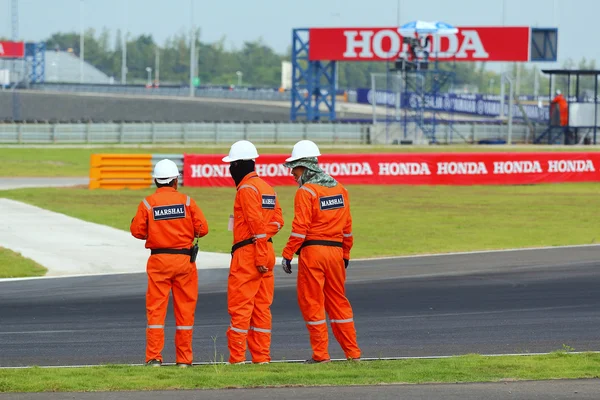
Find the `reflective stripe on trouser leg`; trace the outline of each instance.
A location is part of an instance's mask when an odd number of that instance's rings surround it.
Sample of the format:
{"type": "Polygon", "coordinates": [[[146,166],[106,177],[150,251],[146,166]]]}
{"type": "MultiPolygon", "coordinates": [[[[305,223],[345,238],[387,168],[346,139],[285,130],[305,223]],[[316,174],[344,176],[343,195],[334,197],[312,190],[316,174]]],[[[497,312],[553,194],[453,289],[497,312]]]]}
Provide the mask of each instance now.
{"type": "MultiPolygon", "coordinates": [[[[252,361],[253,363],[271,362],[270,351],[272,318],[270,308],[273,301],[274,287],[273,271],[262,274],[260,287],[255,297],[253,310],[247,339],[252,361]]],[[[273,267],[275,262],[275,256],[274,252],[269,257],[268,267],[273,267]]]]}
{"type": "Polygon", "coordinates": [[[248,332],[254,306],[254,302],[261,283],[258,272],[254,263],[254,246],[246,246],[239,249],[234,253],[231,261],[230,272],[228,279],[228,288],[227,292],[228,310],[230,317],[230,326],[227,331],[228,345],[230,354],[229,359],[230,364],[245,361],[245,357],[248,332]]]}
{"type": "Polygon", "coordinates": [[[171,275],[170,271],[164,271],[164,257],[170,255],[156,255],[149,258],[147,264],[148,285],[146,295],[146,313],[147,319],[146,340],[146,362],[153,359],[162,360],[162,351],[164,347],[164,323],[166,315],[169,296],[171,289],[171,275]]]}
{"type": "Polygon", "coordinates": [[[316,248],[321,246],[305,247],[299,260],[297,286],[297,292],[298,302],[309,333],[310,341],[313,353],[312,358],[319,361],[330,358],[328,351],[328,332],[325,315],[323,287],[325,279],[324,266],[319,251],[315,251],[316,248]]]}
{"type": "Polygon", "coordinates": [[[184,262],[181,266],[183,273],[175,275],[173,279],[173,286],[172,290],[173,296],[173,307],[175,318],[176,327],[175,338],[176,362],[184,364],[192,364],[193,360],[193,348],[192,344],[193,338],[193,328],[195,317],[195,312],[198,295],[198,282],[197,269],[189,261],[189,257],[185,256],[181,256],[184,262]]]}
{"type": "Polygon", "coordinates": [[[164,347],[164,325],[148,325],[146,329],[146,356],[145,362],[155,359],[162,361],[161,351],[164,347]]]}
{"type": "Polygon", "coordinates": [[[344,351],[346,358],[361,358],[361,352],[358,346],[356,331],[353,319],[347,320],[331,320],[331,325],[334,336],[344,351]]]}
{"type": "Polygon", "coordinates": [[[356,332],[353,317],[353,313],[351,305],[345,294],[345,284],[346,270],[339,260],[342,255],[342,249],[330,247],[323,250],[322,255],[329,260],[329,268],[327,268],[325,274],[326,278],[323,290],[325,298],[325,308],[329,316],[333,333],[344,352],[347,358],[359,358],[361,353],[357,343],[356,332]]]}

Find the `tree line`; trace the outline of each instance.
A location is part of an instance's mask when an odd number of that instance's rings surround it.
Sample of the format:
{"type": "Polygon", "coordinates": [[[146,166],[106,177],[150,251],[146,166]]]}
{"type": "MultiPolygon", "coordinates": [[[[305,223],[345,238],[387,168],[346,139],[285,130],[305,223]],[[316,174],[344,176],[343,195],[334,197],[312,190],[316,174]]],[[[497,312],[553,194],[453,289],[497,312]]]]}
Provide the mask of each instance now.
{"type": "MultiPolygon", "coordinates": [[[[284,54],[278,54],[261,39],[244,42],[241,48],[225,48],[226,36],[213,43],[201,42],[199,28],[195,33],[197,61],[197,74],[202,84],[223,85],[234,85],[238,83],[237,71],[242,71],[243,86],[266,87],[279,87],[281,83],[281,63],[291,59],[291,48],[284,54]]],[[[126,36],[127,83],[141,83],[147,80],[147,66],[154,69],[157,51],[159,56],[160,81],[162,85],[189,85],[190,41],[188,35],[183,33],[169,38],[161,45],[157,44],[152,35],[126,36]]],[[[106,28],[98,33],[93,29],[88,29],[84,35],[84,60],[120,83],[121,73],[123,33],[118,29],[111,44],[111,34],[106,28]]],[[[498,94],[500,90],[500,73],[488,70],[485,63],[456,62],[443,64],[443,69],[453,71],[453,88],[475,89],[480,93],[498,94]]],[[[340,62],[338,68],[338,85],[340,89],[351,89],[371,86],[371,72],[384,73],[392,67],[392,63],[382,62],[340,62]]],[[[60,50],[70,50],[76,55],[80,54],[80,33],[59,33],[52,34],[46,41],[47,51],[60,50]]],[[[509,70],[514,78],[519,67],[520,79],[519,93],[524,94],[533,94],[537,67],[521,63],[511,65],[509,70]]],[[[595,69],[595,61],[583,59],[577,63],[569,59],[564,64],[563,68],[595,69]]],[[[548,76],[539,74],[539,94],[548,94],[548,76]]],[[[594,90],[593,78],[580,82],[583,89],[594,90]]],[[[566,92],[566,80],[559,78],[555,84],[566,92]]]]}

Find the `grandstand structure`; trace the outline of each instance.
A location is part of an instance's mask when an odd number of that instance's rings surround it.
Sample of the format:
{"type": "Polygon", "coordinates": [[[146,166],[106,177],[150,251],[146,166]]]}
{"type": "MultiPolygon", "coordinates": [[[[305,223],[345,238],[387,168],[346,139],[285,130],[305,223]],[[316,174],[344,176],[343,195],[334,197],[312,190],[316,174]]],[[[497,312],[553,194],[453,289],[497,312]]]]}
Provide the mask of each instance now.
{"type": "Polygon", "coordinates": [[[65,51],[45,51],[45,45],[42,43],[31,44],[27,43],[26,48],[31,48],[24,59],[0,59],[0,71],[2,69],[11,71],[11,83],[20,83],[24,86],[29,83],[51,83],[55,82],[68,83],[99,84],[111,84],[115,80],[87,62],[83,63],[82,76],[80,72],[81,60],[75,54],[65,51]]]}

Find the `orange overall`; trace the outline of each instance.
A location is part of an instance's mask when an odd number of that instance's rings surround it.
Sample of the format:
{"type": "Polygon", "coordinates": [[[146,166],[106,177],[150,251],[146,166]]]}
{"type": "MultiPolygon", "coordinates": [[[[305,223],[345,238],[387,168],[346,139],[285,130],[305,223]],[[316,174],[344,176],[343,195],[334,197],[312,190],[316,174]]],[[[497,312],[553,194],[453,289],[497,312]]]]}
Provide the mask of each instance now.
{"type": "Polygon", "coordinates": [[[568,102],[562,94],[560,94],[555,96],[555,97],[552,101],[552,105],[554,108],[554,112],[559,112],[560,118],[559,116],[561,126],[568,126],[568,102]]]}
{"type": "MultiPolygon", "coordinates": [[[[148,285],[146,297],[147,328],[146,333],[146,362],[155,359],[162,362],[162,351],[164,347],[164,321],[166,316],[169,294],[172,289],[176,327],[175,342],[177,363],[191,364],[193,359],[192,338],[196,304],[198,295],[198,281],[196,264],[190,262],[190,254],[152,254],[149,258],[147,264],[148,285]]],[[[194,200],[170,187],[162,187],[141,202],[131,223],[130,230],[133,236],[146,241],[145,247],[151,249],[189,249],[192,245],[195,237],[204,237],[208,232],[208,224],[201,210],[194,200]]]]}
{"type": "Polygon", "coordinates": [[[245,362],[246,342],[250,351],[253,363],[270,362],[271,327],[272,321],[270,307],[273,301],[274,289],[273,268],[275,264],[275,255],[271,239],[280,230],[284,223],[279,202],[273,188],[261,179],[255,172],[251,172],[242,179],[238,186],[234,205],[233,240],[232,257],[228,282],[228,311],[231,318],[230,326],[227,331],[228,345],[230,353],[229,363],[245,362]],[[257,270],[258,265],[266,267],[269,272],[262,273],[257,270]]]}
{"type": "Polygon", "coordinates": [[[351,213],[347,190],[339,183],[333,188],[308,183],[300,187],[296,193],[294,205],[294,217],[291,234],[287,244],[283,251],[283,257],[290,260],[299,249],[297,288],[298,302],[308,330],[313,353],[312,357],[316,362],[330,359],[328,348],[328,334],[325,312],[328,314],[334,335],[342,348],[347,358],[360,358],[360,350],[357,344],[356,333],[351,305],[345,294],[346,271],[343,259],[349,259],[351,249],[353,245],[351,213]]]}

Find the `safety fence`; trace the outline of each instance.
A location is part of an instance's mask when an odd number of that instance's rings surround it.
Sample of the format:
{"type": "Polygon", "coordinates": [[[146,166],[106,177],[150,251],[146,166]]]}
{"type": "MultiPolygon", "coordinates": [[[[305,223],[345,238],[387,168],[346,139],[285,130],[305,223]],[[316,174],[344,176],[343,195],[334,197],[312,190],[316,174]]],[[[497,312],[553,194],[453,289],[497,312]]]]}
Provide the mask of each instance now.
{"type": "Polygon", "coordinates": [[[177,165],[181,172],[184,169],[183,154],[92,154],[90,161],[90,170],[89,189],[143,189],[151,187],[153,184],[152,172],[156,163],[162,159],[167,158],[173,160],[177,165]]]}
{"type": "Polygon", "coordinates": [[[229,145],[235,141],[245,139],[257,143],[292,144],[302,139],[308,139],[323,143],[368,144],[369,125],[353,123],[210,123],[94,123],[44,124],[40,123],[28,124],[0,124],[0,143],[15,144],[45,143],[50,144],[163,144],[218,144],[229,145]]]}
{"type": "MultiPolygon", "coordinates": [[[[419,143],[414,133],[420,129],[413,123],[406,127],[401,123],[379,123],[375,125],[357,122],[349,123],[210,123],[46,123],[0,124],[0,144],[188,144],[192,145],[213,144],[228,146],[235,141],[245,139],[258,144],[292,144],[302,139],[306,139],[325,144],[365,144],[388,145],[402,144],[408,139],[414,143],[419,143]]],[[[500,123],[457,122],[450,123],[440,123],[437,129],[436,142],[443,144],[457,144],[487,142],[495,140],[506,142],[508,137],[507,126],[500,123]]],[[[531,143],[536,136],[545,129],[546,125],[536,125],[532,131],[527,125],[514,124],[512,128],[512,143],[531,143]]]]}
{"type": "MultiPolygon", "coordinates": [[[[318,157],[321,168],[344,184],[411,185],[502,185],[577,182],[600,182],[600,152],[565,152],[553,151],[549,152],[434,153],[331,154],[318,157]]],[[[223,154],[96,154],[91,157],[90,180],[90,189],[137,189],[148,188],[153,185],[152,172],[154,165],[162,159],[167,158],[177,163],[181,175],[180,184],[189,187],[208,187],[231,186],[233,182],[229,173],[229,165],[222,161],[223,154]]],[[[288,168],[282,166],[287,154],[266,154],[257,159],[256,172],[268,183],[275,186],[296,184],[288,168]]]]}

